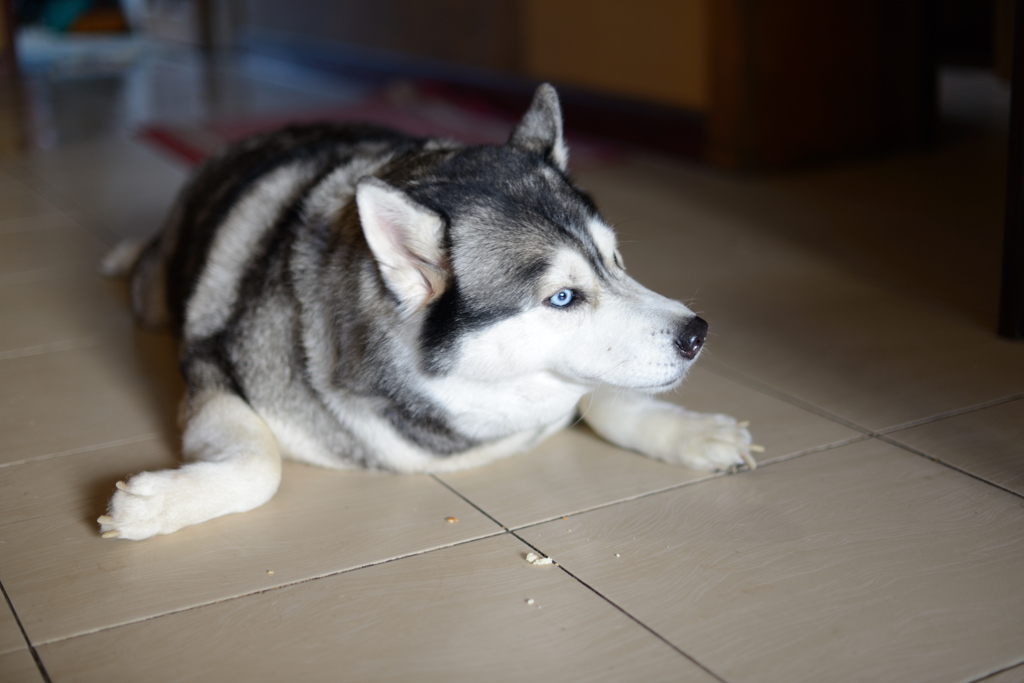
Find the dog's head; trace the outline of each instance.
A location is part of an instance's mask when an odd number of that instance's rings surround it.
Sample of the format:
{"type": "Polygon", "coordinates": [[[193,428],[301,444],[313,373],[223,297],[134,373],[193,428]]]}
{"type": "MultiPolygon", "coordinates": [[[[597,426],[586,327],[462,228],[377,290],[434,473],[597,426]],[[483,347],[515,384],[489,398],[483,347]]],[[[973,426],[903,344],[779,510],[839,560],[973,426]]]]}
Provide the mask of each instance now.
{"type": "Polygon", "coordinates": [[[602,384],[658,392],[676,386],[700,352],[708,325],[683,305],[644,288],[627,274],[613,230],[604,222],[592,200],[569,180],[559,101],[551,85],[540,86],[531,106],[504,146],[438,147],[378,178],[364,178],[358,185],[356,197],[360,220],[384,282],[396,300],[404,322],[417,326],[423,368],[427,373],[498,383],[543,375],[584,391],[602,384]]]}

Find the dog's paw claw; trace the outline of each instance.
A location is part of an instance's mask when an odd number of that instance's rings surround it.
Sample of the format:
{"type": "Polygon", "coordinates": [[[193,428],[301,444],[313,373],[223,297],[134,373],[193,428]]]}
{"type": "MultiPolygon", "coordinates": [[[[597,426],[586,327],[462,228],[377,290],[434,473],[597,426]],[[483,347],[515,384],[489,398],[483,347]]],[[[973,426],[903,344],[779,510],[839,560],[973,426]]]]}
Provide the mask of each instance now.
{"type": "Polygon", "coordinates": [[[135,475],[128,482],[116,481],[116,490],[109,503],[107,513],[98,518],[102,538],[120,538],[130,540],[139,540],[176,530],[183,525],[174,518],[173,509],[174,501],[180,498],[182,492],[178,487],[180,470],[167,470],[158,472],[147,472],[135,475]]]}
{"type": "MultiPolygon", "coordinates": [[[[750,470],[754,470],[758,467],[756,460],[753,456],[746,452],[740,451],[740,455],[744,460],[747,466],[750,470]]],[[[764,452],[764,447],[758,447],[760,450],[755,451],[755,447],[751,446],[750,450],[756,452],[764,452]]]]}

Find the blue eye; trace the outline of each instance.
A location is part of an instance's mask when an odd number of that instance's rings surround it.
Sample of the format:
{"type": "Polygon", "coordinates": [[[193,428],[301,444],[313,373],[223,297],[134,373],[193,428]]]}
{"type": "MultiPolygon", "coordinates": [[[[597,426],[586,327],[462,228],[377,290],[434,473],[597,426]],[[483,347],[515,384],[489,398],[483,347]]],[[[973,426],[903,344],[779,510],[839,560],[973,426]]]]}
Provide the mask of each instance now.
{"type": "Polygon", "coordinates": [[[570,289],[566,288],[553,295],[549,300],[552,305],[560,307],[566,306],[574,299],[574,292],[570,289]]]}

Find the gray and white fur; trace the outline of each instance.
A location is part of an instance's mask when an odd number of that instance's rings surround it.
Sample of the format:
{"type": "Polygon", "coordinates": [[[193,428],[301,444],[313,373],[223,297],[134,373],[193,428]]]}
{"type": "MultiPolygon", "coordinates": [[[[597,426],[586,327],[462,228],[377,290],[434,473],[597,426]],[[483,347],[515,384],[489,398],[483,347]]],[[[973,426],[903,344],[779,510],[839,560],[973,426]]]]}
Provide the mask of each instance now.
{"type": "Polygon", "coordinates": [[[181,192],[162,231],[143,248],[121,248],[105,265],[112,272],[130,264],[132,304],[140,324],[172,326],[179,340],[179,362],[188,387],[182,410],[184,464],[178,469],[142,473],[118,484],[107,513],[98,520],[105,538],[141,539],[261,505],[274,495],[281,479],[281,456],[329,468],[376,468],[402,472],[444,472],[473,467],[529,448],[582,415],[596,433],[616,444],[668,462],[711,471],[755,466],[746,425],[723,415],[700,415],[649,397],[678,385],[700,352],[708,325],[683,305],[647,290],[627,275],[611,228],[602,220],[594,202],[569,180],[559,101],[552,86],[544,85],[505,145],[469,146],[443,140],[419,139],[369,125],[304,125],[246,139],[207,161],[181,192]]]}

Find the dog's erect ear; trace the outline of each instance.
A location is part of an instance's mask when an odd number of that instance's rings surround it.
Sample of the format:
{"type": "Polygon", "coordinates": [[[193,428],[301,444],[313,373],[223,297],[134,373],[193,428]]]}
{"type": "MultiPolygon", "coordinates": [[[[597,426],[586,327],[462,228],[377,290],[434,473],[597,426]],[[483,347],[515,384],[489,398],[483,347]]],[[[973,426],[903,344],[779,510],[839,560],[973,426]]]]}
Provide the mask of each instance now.
{"type": "Polygon", "coordinates": [[[399,298],[401,314],[408,315],[420,309],[444,291],[447,279],[447,260],[443,249],[444,227],[441,217],[417,203],[400,190],[375,177],[365,177],[359,181],[356,190],[356,201],[364,235],[377,261],[385,284],[399,298]]]}
{"type": "Polygon", "coordinates": [[[568,151],[563,139],[563,124],[560,103],[554,87],[546,83],[539,86],[536,91],[530,107],[510,136],[508,144],[543,156],[563,171],[567,170],[568,158],[568,151]]]}

